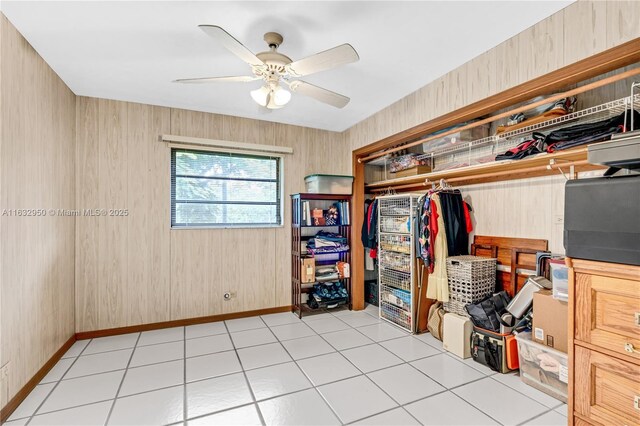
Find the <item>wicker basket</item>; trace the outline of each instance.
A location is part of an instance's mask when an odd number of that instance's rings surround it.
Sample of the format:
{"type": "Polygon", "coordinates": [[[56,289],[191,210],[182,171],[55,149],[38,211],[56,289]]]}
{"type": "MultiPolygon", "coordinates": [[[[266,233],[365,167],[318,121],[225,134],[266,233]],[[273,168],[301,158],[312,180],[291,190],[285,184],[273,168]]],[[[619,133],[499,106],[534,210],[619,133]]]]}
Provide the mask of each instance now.
{"type": "Polygon", "coordinates": [[[464,308],[467,304],[479,302],[494,293],[496,281],[496,271],[497,259],[474,256],[456,256],[447,258],[447,270],[449,290],[449,302],[444,302],[444,307],[445,311],[455,313],[460,315],[469,316],[464,308]]]}

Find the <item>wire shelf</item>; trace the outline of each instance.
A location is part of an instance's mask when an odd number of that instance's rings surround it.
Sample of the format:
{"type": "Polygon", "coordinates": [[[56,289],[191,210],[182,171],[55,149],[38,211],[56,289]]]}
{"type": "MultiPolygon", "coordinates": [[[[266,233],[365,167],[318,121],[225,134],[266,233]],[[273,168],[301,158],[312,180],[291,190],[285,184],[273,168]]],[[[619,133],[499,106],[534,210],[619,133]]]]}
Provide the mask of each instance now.
{"type": "Polygon", "coordinates": [[[411,213],[411,200],[407,197],[387,197],[379,199],[379,205],[380,215],[385,216],[409,216],[411,213]]]}
{"type": "Polygon", "coordinates": [[[393,270],[410,274],[411,272],[411,256],[405,254],[381,250],[380,253],[379,264],[380,262],[380,268],[393,269],[393,270]]]}
{"type": "Polygon", "coordinates": [[[409,332],[413,331],[412,330],[412,317],[411,313],[392,304],[388,303],[384,301],[380,301],[380,317],[404,329],[409,332]]]}
{"type": "Polygon", "coordinates": [[[380,285],[390,286],[393,287],[408,291],[411,291],[411,274],[390,269],[381,266],[380,269],[379,281],[380,285]]]}
{"type": "Polygon", "coordinates": [[[411,236],[407,235],[391,234],[380,234],[379,239],[380,248],[387,251],[392,251],[407,254],[411,254],[411,236]]]}
{"type": "Polygon", "coordinates": [[[382,232],[399,233],[408,234],[410,231],[410,216],[380,216],[380,229],[382,232]]]}
{"type": "Polygon", "coordinates": [[[410,313],[412,308],[411,303],[411,293],[408,291],[386,286],[382,284],[380,286],[380,301],[388,303],[403,309],[410,313]]]}
{"type": "MultiPolygon", "coordinates": [[[[499,134],[468,142],[460,142],[444,148],[440,147],[428,151],[416,158],[421,159],[425,159],[432,158],[464,152],[476,149],[480,147],[498,143],[517,138],[516,142],[514,146],[518,144],[521,140],[530,138],[533,132],[542,130],[549,132],[564,126],[565,124],[580,120],[580,124],[585,124],[607,119],[623,113],[631,104],[631,96],[623,98],[550,119],[545,121],[520,128],[512,131],[499,134]]],[[[634,95],[634,102],[640,102],[640,94],[634,95]]]]}

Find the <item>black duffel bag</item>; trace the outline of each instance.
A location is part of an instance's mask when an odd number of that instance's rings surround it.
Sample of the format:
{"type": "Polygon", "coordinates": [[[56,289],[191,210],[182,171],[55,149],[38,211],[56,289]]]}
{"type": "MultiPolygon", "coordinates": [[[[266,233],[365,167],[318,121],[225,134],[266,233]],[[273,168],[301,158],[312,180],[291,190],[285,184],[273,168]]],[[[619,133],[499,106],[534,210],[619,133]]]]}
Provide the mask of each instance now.
{"type": "MultiPolygon", "coordinates": [[[[590,123],[580,124],[559,129],[551,132],[546,136],[544,141],[547,146],[549,146],[559,142],[568,141],[593,135],[608,131],[609,129],[625,125],[625,112],[605,120],[590,123]]],[[[634,113],[634,123],[638,123],[640,119],[640,113],[634,110],[627,110],[627,124],[629,124],[631,120],[631,114],[634,113]]]]}
{"type": "Polygon", "coordinates": [[[504,290],[489,297],[478,303],[465,305],[465,308],[470,317],[470,319],[475,326],[488,330],[499,332],[501,323],[501,317],[506,311],[506,307],[510,301],[510,297],[504,290]]]}

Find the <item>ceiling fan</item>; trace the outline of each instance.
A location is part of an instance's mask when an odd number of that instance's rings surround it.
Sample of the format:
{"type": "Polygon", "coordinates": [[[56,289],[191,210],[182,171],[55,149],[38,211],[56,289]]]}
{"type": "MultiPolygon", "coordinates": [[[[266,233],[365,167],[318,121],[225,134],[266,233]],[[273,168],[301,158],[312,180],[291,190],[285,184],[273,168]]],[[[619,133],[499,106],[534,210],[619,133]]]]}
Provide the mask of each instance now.
{"type": "Polygon", "coordinates": [[[244,76],[212,77],[184,79],[174,80],[180,83],[244,82],[250,82],[263,79],[264,85],[260,88],[250,92],[251,96],[256,103],[270,109],[280,109],[290,101],[291,93],[282,86],[286,85],[292,91],[315,99],[319,101],[338,108],[344,108],[350,100],[348,97],[314,85],[295,78],[309,75],[350,63],[358,61],[359,57],[354,48],[347,43],[302,59],[295,61],[277,51],[278,47],[282,44],[283,38],[279,33],[269,32],[264,35],[264,39],[271,50],[255,54],[219,26],[207,25],[200,25],[199,28],[231,52],[250,65],[254,75],[244,76]]]}

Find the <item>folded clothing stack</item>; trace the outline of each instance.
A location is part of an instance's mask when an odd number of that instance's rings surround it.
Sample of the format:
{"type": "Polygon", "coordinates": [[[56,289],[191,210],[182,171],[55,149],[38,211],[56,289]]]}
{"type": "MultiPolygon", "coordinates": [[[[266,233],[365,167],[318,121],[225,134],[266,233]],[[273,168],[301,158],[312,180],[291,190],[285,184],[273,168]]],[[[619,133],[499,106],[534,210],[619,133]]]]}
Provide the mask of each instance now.
{"type": "Polygon", "coordinates": [[[316,281],[321,282],[335,281],[339,279],[338,271],[335,265],[328,265],[326,266],[317,266],[315,274],[316,281]]]}
{"type": "Polygon", "coordinates": [[[319,231],[316,235],[307,242],[307,250],[312,254],[335,253],[343,252],[349,250],[346,237],[334,233],[323,231],[319,231]]]}

